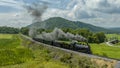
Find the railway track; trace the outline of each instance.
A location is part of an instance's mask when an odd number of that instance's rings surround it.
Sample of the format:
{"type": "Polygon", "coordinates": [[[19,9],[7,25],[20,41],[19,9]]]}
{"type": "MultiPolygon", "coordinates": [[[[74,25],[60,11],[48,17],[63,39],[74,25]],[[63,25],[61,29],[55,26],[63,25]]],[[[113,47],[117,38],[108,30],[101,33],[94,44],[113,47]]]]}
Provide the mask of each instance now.
{"type": "Polygon", "coordinates": [[[88,54],[75,51],[62,48],[54,46],[51,46],[40,42],[36,41],[29,37],[21,34],[21,36],[31,41],[41,45],[42,44],[45,46],[58,49],[71,53],[73,53],[84,56],[91,58],[97,59],[101,59],[106,61],[110,61],[110,62],[114,60],[118,61],[117,62],[117,64],[113,67],[116,68],[120,68],[120,60],[118,59],[108,58],[104,57],[91,54],[88,54]]]}

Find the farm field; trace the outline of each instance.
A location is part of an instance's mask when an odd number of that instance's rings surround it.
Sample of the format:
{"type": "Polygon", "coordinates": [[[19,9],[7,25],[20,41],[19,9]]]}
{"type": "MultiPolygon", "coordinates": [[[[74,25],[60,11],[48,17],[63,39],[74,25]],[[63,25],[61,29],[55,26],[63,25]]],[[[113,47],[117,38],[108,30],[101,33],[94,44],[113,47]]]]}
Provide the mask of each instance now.
{"type": "Polygon", "coordinates": [[[103,43],[99,44],[90,44],[91,46],[92,53],[96,55],[107,57],[109,58],[120,59],[120,48],[116,47],[107,46],[107,44],[103,43]]]}
{"type": "Polygon", "coordinates": [[[107,39],[109,39],[115,37],[119,39],[120,41],[120,34],[106,34],[107,39]]]}

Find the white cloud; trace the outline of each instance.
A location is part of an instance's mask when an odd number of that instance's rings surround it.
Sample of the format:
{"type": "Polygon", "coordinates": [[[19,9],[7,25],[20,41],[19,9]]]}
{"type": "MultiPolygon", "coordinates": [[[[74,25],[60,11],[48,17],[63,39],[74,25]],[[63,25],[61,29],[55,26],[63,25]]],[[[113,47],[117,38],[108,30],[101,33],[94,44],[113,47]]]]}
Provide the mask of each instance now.
{"type": "Polygon", "coordinates": [[[30,18],[30,16],[23,13],[0,13],[0,26],[6,26],[19,27],[26,26],[32,23],[32,18],[30,18]]]}
{"type": "MultiPolygon", "coordinates": [[[[49,7],[45,13],[44,12],[43,19],[46,19],[50,17],[57,17],[57,16],[66,18],[67,19],[73,20],[77,20],[81,21],[95,25],[105,27],[117,27],[115,26],[119,27],[120,23],[118,22],[120,22],[119,17],[120,19],[120,0],[42,0],[40,1],[45,1],[51,3],[48,7],[49,7]]],[[[0,13],[0,21],[0,25],[5,24],[8,25],[13,25],[13,24],[16,25],[16,24],[19,25],[20,23],[16,23],[18,22],[22,22],[21,23],[21,24],[25,25],[23,24],[29,24],[33,21],[32,20],[29,16],[25,15],[28,13],[24,14],[22,13],[24,12],[19,13],[15,12],[17,13],[10,13],[4,14],[0,13]],[[6,22],[4,23],[1,24],[1,22],[6,22]],[[9,21],[10,23],[8,23],[9,21]],[[12,24],[10,24],[11,22],[12,24]]],[[[18,9],[23,9],[21,10],[25,11],[21,5],[25,4],[27,3],[25,3],[21,0],[22,1],[12,0],[0,0],[0,5],[10,6],[18,9]]]]}
{"type": "Polygon", "coordinates": [[[25,4],[21,1],[9,0],[0,0],[0,5],[4,6],[8,6],[18,9],[23,9],[22,5],[25,4]]]}
{"type": "Polygon", "coordinates": [[[120,25],[119,21],[120,23],[120,20],[118,19],[120,16],[120,0],[70,0],[72,1],[68,3],[66,7],[66,9],[60,9],[52,8],[47,10],[43,17],[45,19],[51,17],[58,16],[66,18],[72,20],[77,20],[92,24],[97,26],[106,27],[120,27],[119,25],[120,25]]]}

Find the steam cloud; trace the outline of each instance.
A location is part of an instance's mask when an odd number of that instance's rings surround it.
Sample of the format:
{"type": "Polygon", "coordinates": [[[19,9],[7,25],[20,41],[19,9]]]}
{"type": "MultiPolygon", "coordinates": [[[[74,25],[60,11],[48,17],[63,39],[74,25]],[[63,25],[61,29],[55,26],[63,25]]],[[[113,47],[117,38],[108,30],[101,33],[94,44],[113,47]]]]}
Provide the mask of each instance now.
{"type": "MultiPolygon", "coordinates": [[[[43,14],[47,8],[47,5],[46,4],[42,4],[34,3],[35,4],[25,6],[25,7],[30,15],[34,18],[33,21],[33,23],[37,23],[35,22],[41,23],[42,19],[41,19],[43,14]]],[[[36,32],[37,28],[37,27],[32,26],[31,28],[30,26],[29,35],[30,37],[34,37],[37,33],[36,34],[37,30],[36,32]]]]}
{"type": "Polygon", "coordinates": [[[49,33],[43,32],[42,34],[35,36],[38,38],[44,39],[45,40],[54,41],[60,39],[61,38],[65,39],[64,38],[73,40],[82,41],[86,41],[87,39],[82,36],[78,35],[79,34],[75,35],[70,33],[69,32],[65,33],[60,29],[56,28],[52,31],[54,32],[49,33]]]}
{"type": "Polygon", "coordinates": [[[30,15],[34,18],[34,22],[33,20],[34,24],[36,22],[41,22],[42,15],[45,11],[47,9],[47,5],[45,4],[37,4],[35,3],[31,5],[25,7],[30,15]]]}
{"type": "MultiPolygon", "coordinates": [[[[86,41],[86,38],[83,37],[79,35],[75,35],[68,32],[69,33],[65,33],[60,29],[56,28],[52,31],[54,32],[49,33],[43,32],[42,34],[38,35],[37,34],[37,30],[36,32],[37,28],[37,27],[32,26],[29,31],[29,36],[31,37],[35,37],[47,40],[52,41],[59,40],[57,39],[63,38],[64,40],[64,38],[73,40],[82,41],[86,41]]],[[[41,21],[42,16],[45,11],[47,8],[46,4],[31,4],[33,5],[25,6],[25,7],[30,15],[34,18],[33,23],[36,23],[37,22],[42,24],[41,21]]]]}

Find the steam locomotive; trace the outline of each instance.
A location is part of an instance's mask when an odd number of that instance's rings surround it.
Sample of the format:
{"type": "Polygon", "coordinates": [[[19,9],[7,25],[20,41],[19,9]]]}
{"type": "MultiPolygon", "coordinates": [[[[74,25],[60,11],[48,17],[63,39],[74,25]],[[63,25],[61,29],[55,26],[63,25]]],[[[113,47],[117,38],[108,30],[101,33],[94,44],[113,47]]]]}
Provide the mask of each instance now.
{"type": "Polygon", "coordinates": [[[38,38],[33,38],[33,40],[46,44],[53,46],[59,47],[67,49],[76,51],[86,53],[91,54],[90,46],[88,44],[84,45],[85,44],[79,44],[76,42],[71,42],[71,44],[67,44],[63,42],[54,41],[50,41],[38,38]]]}

